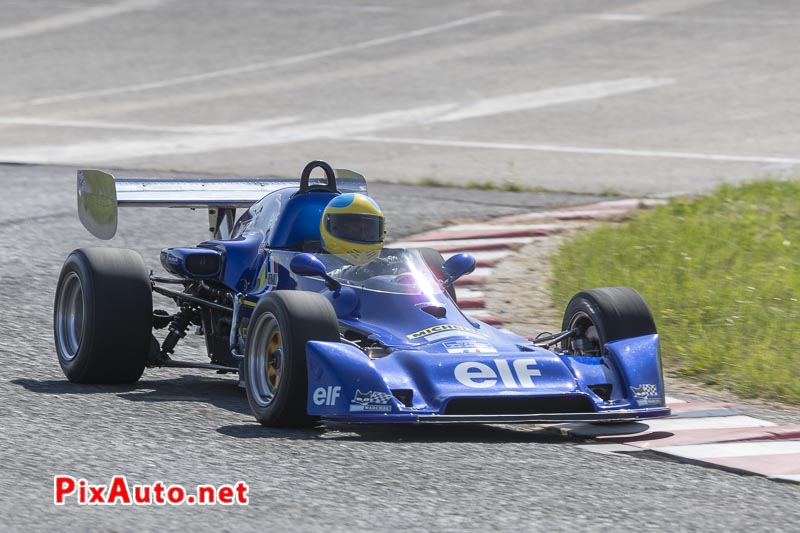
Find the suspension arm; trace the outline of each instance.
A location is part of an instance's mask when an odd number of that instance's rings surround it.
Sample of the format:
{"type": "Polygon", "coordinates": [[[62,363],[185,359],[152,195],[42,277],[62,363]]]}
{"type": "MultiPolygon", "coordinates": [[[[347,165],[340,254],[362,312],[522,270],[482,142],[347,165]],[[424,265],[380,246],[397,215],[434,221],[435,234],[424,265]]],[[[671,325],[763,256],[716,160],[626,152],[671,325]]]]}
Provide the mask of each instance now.
{"type": "Polygon", "coordinates": [[[579,333],[579,328],[573,328],[573,329],[554,334],[548,335],[542,337],[538,337],[533,341],[535,345],[540,346],[551,346],[565,339],[573,336],[579,333]]]}
{"type": "Polygon", "coordinates": [[[233,313],[233,309],[229,307],[221,305],[211,301],[181,292],[175,291],[161,287],[154,286],[153,291],[168,297],[175,299],[207,306],[208,307],[232,314],[233,313]]]}

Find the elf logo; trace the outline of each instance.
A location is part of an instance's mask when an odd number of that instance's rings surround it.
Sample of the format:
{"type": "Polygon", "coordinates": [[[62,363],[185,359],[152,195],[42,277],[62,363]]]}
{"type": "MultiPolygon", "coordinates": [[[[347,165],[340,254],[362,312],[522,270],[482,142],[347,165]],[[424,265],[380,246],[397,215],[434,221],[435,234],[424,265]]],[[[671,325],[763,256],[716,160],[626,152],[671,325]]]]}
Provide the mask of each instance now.
{"type": "Polygon", "coordinates": [[[509,361],[501,359],[492,361],[494,368],[487,363],[479,362],[466,362],[458,364],[455,368],[454,373],[457,380],[465,386],[475,388],[487,388],[494,387],[500,380],[506,388],[530,388],[535,387],[532,377],[541,376],[540,370],[535,368],[537,364],[535,359],[518,359],[513,361],[513,367],[509,365],[509,361]]]}
{"type": "Polygon", "coordinates": [[[315,390],[312,397],[314,403],[319,406],[325,405],[330,406],[336,405],[336,401],[341,395],[342,386],[330,386],[326,387],[320,387],[315,390]]]}

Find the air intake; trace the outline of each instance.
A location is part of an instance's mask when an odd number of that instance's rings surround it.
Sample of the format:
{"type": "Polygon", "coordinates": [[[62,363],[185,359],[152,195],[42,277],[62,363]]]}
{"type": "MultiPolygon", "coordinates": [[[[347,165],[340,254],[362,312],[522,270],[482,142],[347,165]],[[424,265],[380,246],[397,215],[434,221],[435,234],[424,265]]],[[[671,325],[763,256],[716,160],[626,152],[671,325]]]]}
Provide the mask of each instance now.
{"type": "Polygon", "coordinates": [[[449,415],[507,415],[540,414],[587,413],[594,413],[593,403],[586,395],[566,395],[560,396],[471,398],[454,398],[447,403],[444,414],[449,415]]]}

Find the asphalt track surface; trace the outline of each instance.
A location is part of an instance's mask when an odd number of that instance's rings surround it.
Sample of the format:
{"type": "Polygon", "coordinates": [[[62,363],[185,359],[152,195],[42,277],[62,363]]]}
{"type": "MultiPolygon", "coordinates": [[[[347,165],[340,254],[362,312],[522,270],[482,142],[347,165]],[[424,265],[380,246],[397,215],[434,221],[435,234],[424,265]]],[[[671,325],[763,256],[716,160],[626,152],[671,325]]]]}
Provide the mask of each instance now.
{"type": "Polygon", "coordinates": [[[0,162],[84,164],[213,172],[294,176],[303,162],[317,157],[381,180],[510,181],[561,191],[667,194],[705,190],[722,180],[737,181],[764,175],[791,176],[800,161],[798,37],[799,4],[793,0],[633,0],[373,2],[311,0],[275,3],[253,1],[137,0],[93,1],[5,0],[0,25],[0,66],[4,79],[0,91],[0,162]]]}
{"type": "MultiPolygon", "coordinates": [[[[325,427],[309,430],[274,430],[258,426],[234,377],[199,371],[151,368],[135,386],[79,386],[67,382],[58,367],[51,334],[53,293],[62,261],[74,247],[99,245],[77,221],[74,204],[74,169],[62,167],[5,167],[0,167],[5,201],[0,234],[5,249],[0,258],[0,292],[3,296],[3,333],[0,345],[0,430],[0,523],[10,530],[154,530],[222,531],[226,530],[381,531],[404,530],[470,531],[591,530],[639,531],[643,528],[683,530],[783,530],[800,519],[797,487],[675,462],[642,452],[630,457],[595,453],[581,441],[562,438],[529,426],[409,427],[325,427]],[[80,507],[71,499],[64,507],[53,506],[53,475],[68,475],[106,485],[113,475],[124,474],[131,483],[202,484],[249,483],[250,504],[246,507],[80,507]]],[[[204,238],[205,214],[186,210],[128,209],[120,212],[120,230],[112,245],[140,250],[149,266],[158,270],[157,254],[161,246],[191,244],[204,238]]],[[[371,192],[401,228],[414,229],[417,216],[404,200],[432,194],[429,188],[377,184],[371,192]]],[[[520,211],[519,202],[534,206],[543,196],[497,192],[478,203],[460,199],[461,208],[479,216],[520,211]]],[[[179,348],[180,358],[201,360],[199,338],[190,336],[179,348]]],[[[545,197],[561,205],[587,197],[545,197]]],[[[431,226],[445,222],[428,213],[431,226]]],[[[436,205],[435,199],[411,204],[436,205]]]]}
{"type": "MultiPolygon", "coordinates": [[[[74,215],[74,170],[80,166],[142,168],[226,174],[295,176],[307,159],[323,158],[382,180],[513,181],[560,191],[664,194],[703,190],[722,180],[741,180],[764,174],[791,175],[798,161],[798,5],[790,1],[552,2],[330,3],[298,2],[266,6],[259,2],[198,3],[185,0],[126,0],[110,2],[7,1],[0,24],[0,64],[5,74],[0,91],[0,162],[66,164],[62,167],[0,166],[3,193],[0,211],[0,291],[3,311],[0,344],[0,524],[10,530],[336,530],[623,530],[790,530],[800,519],[797,487],[639,454],[633,457],[595,453],[582,442],[559,438],[527,426],[353,428],[331,427],[305,431],[269,430],[256,425],[234,378],[176,369],[149,371],[135,387],[74,386],[65,381],[56,361],[51,333],[53,292],[62,261],[72,248],[96,245],[74,215]],[[134,483],[222,484],[243,480],[251,486],[249,507],[54,507],[52,481],[58,473],[102,483],[121,473],[134,483]]],[[[370,189],[388,213],[395,237],[446,223],[592,199],[573,195],[490,193],[380,185],[370,189]]],[[[137,249],[154,269],[159,248],[204,239],[205,213],[177,210],[123,210],[114,246],[137,249]]],[[[197,337],[182,345],[186,357],[197,357],[197,337]]]]}

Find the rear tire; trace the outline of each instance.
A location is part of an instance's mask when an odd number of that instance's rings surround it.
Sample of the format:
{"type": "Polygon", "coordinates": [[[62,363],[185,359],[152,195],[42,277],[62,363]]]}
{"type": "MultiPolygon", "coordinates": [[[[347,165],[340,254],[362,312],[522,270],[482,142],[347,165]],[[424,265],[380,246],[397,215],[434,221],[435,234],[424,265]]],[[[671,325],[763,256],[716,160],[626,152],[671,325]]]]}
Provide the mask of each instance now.
{"type": "Polygon", "coordinates": [[[655,334],[657,331],[651,311],[642,296],[635,289],[628,287],[608,287],[583,291],[575,295],[567,305],[562,324],[562,332],[578,327],[581,332],[575,337],[565,339],[562,343],[562,347],[566,352],[578,355],[605,355],[605,343],[617,340],[655,334]]]}
{"type": "Polygon", "coordinates": [[[261,297],[250,319],[245,350],[244,375],[248,402],[255,417],[262,425],[274,427],[300,427],[312,425],[317,419],[307,415],[307,386],[306,343],[311,340],[337,342],[340,338],[337,318],[331,303],[323,296],[317,293],[297,291],[273,291],[261,297]]]}
{"type": "Polygon", "coordinates": [[[54,308],[54,337],[59,363],[66,377],[72,382],[105,384],[118,383],[135,383],[141,376],[146,364],[152,333],[152,289],[147,268],[140,255],[130,250],[107,248],[76,249],[66,259],[59,277],[54,308]]]}

